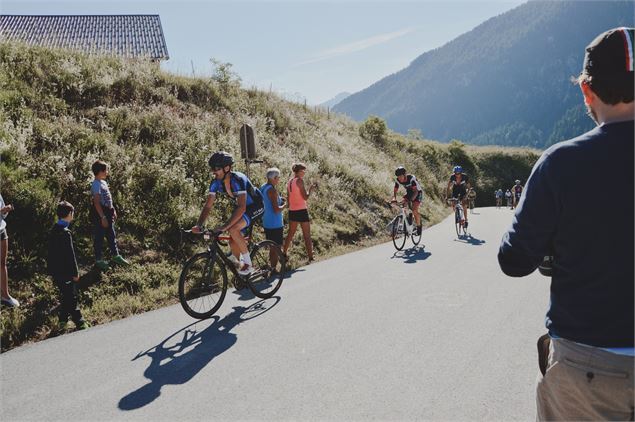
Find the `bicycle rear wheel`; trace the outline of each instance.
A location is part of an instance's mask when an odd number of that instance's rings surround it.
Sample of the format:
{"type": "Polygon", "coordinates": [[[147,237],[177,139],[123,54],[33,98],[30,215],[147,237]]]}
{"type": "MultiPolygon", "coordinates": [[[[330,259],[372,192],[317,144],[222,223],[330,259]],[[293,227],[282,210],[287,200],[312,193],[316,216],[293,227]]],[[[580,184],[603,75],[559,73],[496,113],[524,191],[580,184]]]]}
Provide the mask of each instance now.
{"type": "Polygon", "coordinates": [[[257,297],[265,299],[272,297],[280,288],[286,272],[286,261],[279,246],[274,241],[266,240],[255,245],[250,254],[254,271],[247,279],[247,283],[250,289],[257,297]]]}
{"type": "Polygon", "coordinates": [[[400,215],[394,219],[392,229],[392,240],[394,245],[397,250],[402,250],[405,245],[407,235],[406,237],[405,221],[403,221],[403,217],[400,215]]]}
{"type": "Polygon", "coordinates": [[[193,256],[185,263],[179,279],[179,300],[186,313],[194,318],[203,319],[211,317],[220,307],[226,295],[228,281],[227,274],[225,267],[216,257],[208,252],[203,252],[193,256]]]}

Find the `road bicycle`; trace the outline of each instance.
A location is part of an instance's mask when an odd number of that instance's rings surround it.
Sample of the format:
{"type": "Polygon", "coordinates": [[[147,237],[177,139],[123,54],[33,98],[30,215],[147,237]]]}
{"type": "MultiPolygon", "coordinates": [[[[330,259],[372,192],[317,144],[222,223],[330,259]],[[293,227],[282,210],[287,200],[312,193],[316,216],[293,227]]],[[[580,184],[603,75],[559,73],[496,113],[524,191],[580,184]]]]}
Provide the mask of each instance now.
{"type": "Polygon", "coordinates": [[[455,219],[455,227],[456,233],[459,238],[462,236],[467,236],[467,231],[465,225],[465,221],[464,210],[460,200],[456,198],[449,198],[448,203],[454,207],[455,219]]]}
{"type": "MultiPolygon", "coordinates": [[[[231,237],[209,230],[204,230],[201,234],[209,244],[206,251],[195,254],[185,262],[179,280],[178,289],[180,303],[187,314],[195,318],[204,319],[211,317],[220,307],[225,298],[228,287],[227,269],[235,275],[234,287],[238,290],[246,284],[256,297],[266,299],[272,297],[279,289],[285,276],[286,268],[286,259],[278,245],[270,240],[265,240],[250,246],[250,255],[253,267],[253,272],[246,276],[239,275],[236,263],[232,261],[222,248],[231,237]]],[[[244,239],[250,243],[251,237],[251,226],[244,239]]],[[[192,233],[191,230],[183,230],[184,233],[192,233]]]]}
{"type": "Polygon", "coordinates": [[[408,212],[406,212],[406,207],[404,202],[398,202],[393,200],[389,203],[394,206],[397,205],[399,208],[399,214],[392,220],[391,231],[393,244],[397,250],[402,250],[405,245],[407,237],[411,237],[412,242],[416,246],[420,243],[422,234],[417,229],[412,211],[408,208],[408,212]]]}

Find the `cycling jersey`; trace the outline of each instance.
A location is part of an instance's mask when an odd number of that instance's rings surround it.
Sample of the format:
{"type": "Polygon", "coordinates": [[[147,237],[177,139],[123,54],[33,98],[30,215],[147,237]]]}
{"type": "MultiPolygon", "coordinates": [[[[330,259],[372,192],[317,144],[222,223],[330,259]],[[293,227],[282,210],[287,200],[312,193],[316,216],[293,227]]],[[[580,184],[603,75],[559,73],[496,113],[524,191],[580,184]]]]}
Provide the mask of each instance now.
{"type": "Polygon", "coordinates": [[[414,175],[406,175],[406,180],[402,183],[397,179],[394,186],[395,190],[398,190],[400,185],[406,189],[406,196],[403,198],[410,200],[416,194],[415,202],[421,202],[423,193],[422,187],[414,175]]]}
{"type": "Polygon", "coordinates": [[[254,187],[249,179],[243,173],[237,172],[230,172],[230,180],[231,194],[227,192],[224,180],[214,179],[210,185],[209,194],[216,195],[217,193],[226,195],[235,200],[239,195],[247,195],[246,205],[248,206],[259,202],[262,206],[262,199],[260,191],[254,187]]]}
{"type": "Polygon", "coordinates": [[[224,181],[216,179],[210,184],[209,193],[214,196],[217,194],[226,195],[234,200],[241,195],[247,195],[246,202],[246,210],[243,218],[246,222],[248,226],[252,224],[254,220],[262,216],[264,209],[263,201],[261,192],[253,186],[250,180],[243,173],[237,172],[230,172],[230,182],[231,194],[227,192],[224,181]]]}
{"type": "Polygon", "coordinates": [[[456,174],[452,174],[450,177],[450,181],[452,184],[452,197],[455,198],[462,199],[467,193],[467,184],[469,181],[469,177],[464,173],[460,173],[461,177],[460,183],[457,179],[456,174]]]}
{"type": "Polygon", "coordinates": [[[516,197],[520,197],[522,193],[523,188],[522,185],[514,185],[513,190],[516,197]]]}

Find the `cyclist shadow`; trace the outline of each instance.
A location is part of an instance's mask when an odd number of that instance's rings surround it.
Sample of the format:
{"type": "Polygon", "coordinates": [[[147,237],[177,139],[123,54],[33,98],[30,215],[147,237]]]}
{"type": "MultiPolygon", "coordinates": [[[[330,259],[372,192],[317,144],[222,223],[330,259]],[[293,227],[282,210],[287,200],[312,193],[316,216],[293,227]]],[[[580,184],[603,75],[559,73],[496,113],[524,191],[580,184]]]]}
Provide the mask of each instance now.
{"type": "Polygon", "coordinates": [[[419,261],[422,261],[433,255],[429,252],[425,251],[424,247],[414,247],[412,248],[395,252],[391,258],[391,259],[400,258],[404,260],[404,263],[415,263],[419,261]]]}
{"type": "Polygon", "coordinates": [[[459,239],[455,239],[455,241],[463,243],[466,243],[471,245],[478,246],[482,245],[486,243],[486,241],[474,237],[470,234],[463,236],[459,239]]]}
{"type": "Polygon", "coordinates": [[[145,356],[152,358],[150,364],[143,374],[150,382],[121,398],[118,404],[120,410],[134,410],[148,405],[159,397],[163,386],[184,384],[189,381],[216,357],[230,349],[237,342],[237,335],[230,331],[243,322],[263,314],[275,306],[280,301],[280,297],[275,297],[257,302],[247,308],[240,306],[235,306],[233,312],[222,318],[215,316],[208,321],[197,321],[182,328],[169,336],[155,346],[135,356],[132,361],[145,356]],[[201,331],[197,331],[197,325],[206,327],[201,331]]]}

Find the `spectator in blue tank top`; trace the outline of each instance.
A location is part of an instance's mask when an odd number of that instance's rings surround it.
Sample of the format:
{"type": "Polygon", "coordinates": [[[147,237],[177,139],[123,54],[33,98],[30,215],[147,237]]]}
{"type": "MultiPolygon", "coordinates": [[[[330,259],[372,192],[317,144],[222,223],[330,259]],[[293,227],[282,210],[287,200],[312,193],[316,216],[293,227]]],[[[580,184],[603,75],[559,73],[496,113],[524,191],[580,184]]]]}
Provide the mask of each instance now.
{"type": "MultiPolygon", "coordinates": [[[[262,194],[264,204],[263,225],[266,239],[274,242],[278,245],[282,247],[283,243],[283,230],[284,225],[282,212],[286,204],[285,198],[281,197],[276,188],[280,180],[280,170],[277,168],[269,168],[266,173],[267,183],[261,186],[260,190],[262,194]]],[[[271,259],[277,261],[277,256],[272,256],[271,259]]],[[[276,266],[277,262],[271,262],[272,266],[276,266]]]]}

